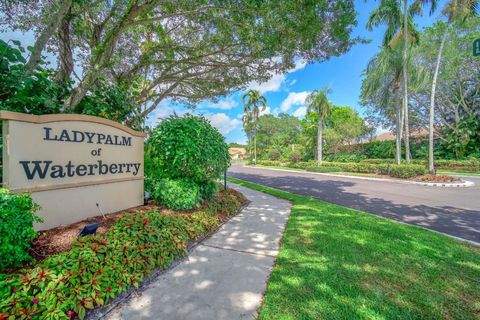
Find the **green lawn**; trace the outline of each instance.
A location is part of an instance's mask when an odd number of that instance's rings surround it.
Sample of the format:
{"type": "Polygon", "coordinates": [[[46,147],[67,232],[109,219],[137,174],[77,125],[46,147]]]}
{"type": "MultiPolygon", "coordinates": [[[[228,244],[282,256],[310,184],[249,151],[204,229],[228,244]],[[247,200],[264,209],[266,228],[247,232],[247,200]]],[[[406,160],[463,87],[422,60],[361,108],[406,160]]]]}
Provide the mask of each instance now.
{"type": "Polygon", "coordinates": [[[340,206],[239,180],[230,178],[232,182],[294,202],[292,210],[281,245],[281,249],[267,287],[263,305],[259,310],[259,319],[476,319],[480,319],[480,248],[465,244],[445,236],[416,227],[406,225],[340,206]]]}
{"type": "Polygon", "coordinates": [[[437,173],[440,174],[455,175],[472,176],[480,176],[480,172],[471,172],[459,170],[438,170],[437,173]]]}
{"type": "MultiPolygon", "coordinates": [[[[387,178],[389,177],[381,176],[376,174],[370,173],[364,173],[348,172],[344,172],[341,171],[337,172],[326,172],[322,174],[332,174],[336,175],[355,176],[364,177],[381,178],[387,178]]],[[[287,167],[283,166],[274,166],[254,165],[249,165],[249,166],[262,168],[267,168],[285,170],[304,172],[312,173],[316,173],[318,172],[308,171],[303,169],[287,167]]]]}
{"type": "MultiPolygon", "coordinates": [[[[440,174],[454,175],[469,176],[480,176],[480,172],[471,172],[459,170],[438,170],[437,173],[440,174]]],[[[344,175],[349,176],[374,177],[385,178],[385,176],[381,176],[374,174],[359,173],[347,172],[327,172],[325,173],[331,174],[344,175]]],[[[273,166],[255,165],[257,166],[255,167],[262,167],[276,169],[307,172],[306,170],[297,168],[293,168],[282,166],[273,166]]],[[[255,166],[254,164],[250,165],[248,166],[255,166]]]]}

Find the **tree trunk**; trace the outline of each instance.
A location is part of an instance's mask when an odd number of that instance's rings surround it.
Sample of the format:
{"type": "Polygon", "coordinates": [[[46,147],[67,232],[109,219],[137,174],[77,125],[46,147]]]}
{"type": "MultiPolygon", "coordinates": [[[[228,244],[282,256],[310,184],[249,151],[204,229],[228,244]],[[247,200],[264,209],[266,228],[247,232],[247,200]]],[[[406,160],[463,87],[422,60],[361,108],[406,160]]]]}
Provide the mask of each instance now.
{"type": "Polygon", "coordinates": [[[58,28],[61,22],[69,10],[72,4],[72,0],[59,0],[58,2],[53,4],[51,9],[56,6],[58,6],[58,10],[50,17],[48,19],[48,23],[46,27],[39,35],[36,40],[34,44],[33,49],[28,61],[25,65],[25,75],[31,75],[34,71],[38,65],[41,60],[41,54],[50,38],[55,32],[58,28]]]}
{"type": "Polygon", "coordinates": [[[254,163],[256,166],[257,162],[257,156],[256,141],[256,132],[255,130],[254,141],[254,163]]]}
{"type": "Polygon", "coordinates": [[[58,31],[59,45],[59,57],[58,62],[59,66],[59,70],[55,78],[57,83],[62,83],[66,81],[70,76],[73,71],[73,61],[71,45],[70,30],[70,20],[67,14],[62,20],[59,27],[58,31]]]}
{"type": "Polygon", "coordinates": [[[323,125],[322,120],[319,115],[318,125],[317,136],[317,164],[320,166],[322,166],[323,156],[323,125]]]}
{"type": "Polygon", "coordinates": [[[408,47],[408,0],[404,0],[404,37],[403,60],[403,88],[404,92],[403,101],[403,108],[405,123],[405,139],[406,159],[406,163],[410,165],[410,156],[409,133],[409,126],[408,103],[408,82],[407,63],[408,57],[407,53],[408,47]]]}
{"type": "Polygon", "coordinates": [[[395,161],[396,165],[401,163],[401,158],[402,150],[401,146],[402,142],[401,143],[402,131],[403,121],[402,108],[399,97],[397,97],[396,118],[396,148],[395,161]]]}
{"type": "Polygon", "coordinates": [[[435,173],[434,162],[434,115],[436,87],[437,83],[440,66],[443,50],[447,39],[448,33],[449,24],[447,24],[445,32],[442,38],[438,54],[434,73],[432,83],[430,102],[429,115],[429,172],[433,175],[435,173]]]}

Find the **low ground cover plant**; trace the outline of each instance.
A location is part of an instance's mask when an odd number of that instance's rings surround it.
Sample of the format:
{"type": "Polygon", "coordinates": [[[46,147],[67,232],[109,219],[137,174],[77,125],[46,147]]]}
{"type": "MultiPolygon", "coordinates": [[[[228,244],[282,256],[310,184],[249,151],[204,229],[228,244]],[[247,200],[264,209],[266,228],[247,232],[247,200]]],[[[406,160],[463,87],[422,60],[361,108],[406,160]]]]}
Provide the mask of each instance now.
{"type": "Polygon", "coordinates": [[[217,227],[222,220],[238,211],[246,201],[242,195],[234,190],[229,189],[219,193],[207,204],[197,211],[190,213],[173,214],[151,210],[147,212],[138,212],[126,215],[112,225],[104,235],[89,236],[76,240],[69,251],[54,255],[28,268],[9,274],[0,274],[0,319],[65,319],[84,318],[87,310],[103,305],[132,286],[137,286],[156,269],[166,269],[174,259],[186,254],[188,243],[207,234],[217,227]]]}
{"type": "Polygon", "coordinates": [[[438,174],[432,175],[434,174],[428,174],[426,175],[420,176],[415,178],[416,181],[425,182],[431,182],[446,183],[450,183],[459,181],[458,177],[453,177],[448,175],[438,174]]]}
{"type": "Polygon", "coordinates": [[[229,179],[233,182],[293,202],[292,211],[283,236],[281,249],[269,280],[258,319],[447,319],[478,319],[480,295],[480,249],[437,233],[407,225],[341,206],[236,179],[229,179]]]}
{"type": "Polygon", "coordinates": [[[33,227],[33,222],[41,222],[41,219],[34,214],[39,209],[38,205],[34,204],[29,194],[13,194],[6,189],[0,188],[0,270],[10,268],[15,268],[31,258],[28,252],[30,246],[30,242],[36,237],[36,233],[33,227]]]}

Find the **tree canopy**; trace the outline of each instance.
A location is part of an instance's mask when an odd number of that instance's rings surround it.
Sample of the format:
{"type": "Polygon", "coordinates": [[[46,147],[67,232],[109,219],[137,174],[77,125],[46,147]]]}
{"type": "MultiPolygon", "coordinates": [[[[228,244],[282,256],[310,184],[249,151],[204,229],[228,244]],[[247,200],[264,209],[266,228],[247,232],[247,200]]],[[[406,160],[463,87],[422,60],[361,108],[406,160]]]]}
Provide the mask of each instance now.
{"type": "Polygon", "coordinates": [[[73,89],[65,100],[64,110],[74,109],[92,89],[100,78],[131,91],[136,103],[144,105],[141,115],[146,116],[162,101],[167,99],[191,105],[205,99],[212,99],[245,86],[252,80],[264,81],[276,73],[282,73],[293,67],[297,58],[309,61],[322,61],[346,52],[355,41],[349,36],[356,21],[353,0],[329,1],[233,1],[174,0],[164,1],[152,0],[74,1],[65,9],[65,1],[56,0],[24,1],[4,1],[0,3],[4,15],[1,22],[3,29],[26,30],[35,30],[36,38],[34,53],[42,52],[46,49],[57,58],[58,79],[73,77],[76,81],[73,89]],[[73,70],[82,71],[78,75],[73,70]]]}

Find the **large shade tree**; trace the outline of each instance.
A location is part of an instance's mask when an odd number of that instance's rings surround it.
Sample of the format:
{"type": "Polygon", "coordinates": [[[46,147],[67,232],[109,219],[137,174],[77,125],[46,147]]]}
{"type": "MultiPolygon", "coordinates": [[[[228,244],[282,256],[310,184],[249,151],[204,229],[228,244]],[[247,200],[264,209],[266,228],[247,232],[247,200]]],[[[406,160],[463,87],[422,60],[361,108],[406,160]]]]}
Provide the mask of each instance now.
{"type": "Polygon", "coordinates": [[[444,25],[445,30],[443,33],[439,46],[434,70],[431,85],[429,115],[429,169],[430,173],[435,173],[434,160],[434,134],[435,112],[435,106],[436,92],[439,73],[446,41],[447,41],[451,24],[456,21],[460,22],[472,16],[476,15],[480,3],[476,0],[449,0],[441,12],[448,18],[445,27],[444,25]]]}
{"type": "Polygon", "coordinates": [[[166,99],[191,105],[203,100],[223,95],[245,86],[252,80],[264,81],[276,73],[282,73],[292,68],[298,58],[308,61],[322,61],[347,51],[354,42],[349,35],[356,23],[353,0],[327,1],[317,0],[306,2],[291,0],[278,2],[266,1],[134,0],[90,0],[74,1],[68,10],[60,9],[56,0],[0,1],[2,13],[1,22],[3,29],[34,30],[37,38],[48,39],[45,45],[39,43],[37,53],[48,50],[58,59],[58,79],[76,78],[75,86],[65,102],[64,111],[74,110],[89,93],[102,76],[111,83],[132,90],[137,103],[145,106],[141,114],[145,117],[166,99]]]}
{"type": "Polygon", "coordinates": [[[422,39],[420,45],[416,48],[414,60],[425,66],[432,78],[438,63],[439,49],[446,32],[448,33],[442,52],[442,57],[438,72],[435,91],[435,106],[433,124],[431,124],[431,111],[432,81],[427,82],[416,91],[412,96],[414,104],[419,111],[423,127],[429,127],[433,130],[435,141],[435,157],[464,157],[480,153],[480,138],[475,123],[479,123],[480,109],[480,62],[478,58],[472,55],[472,42],[477,38],[480,31],[480,17],[476,16],[465,19],[456,19],[449,23],[445,21],[439,21],[432,26],[425,28],[421,35],[422,39]]]}

